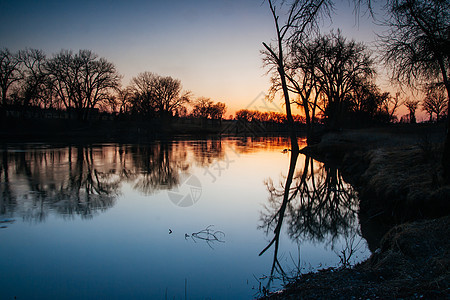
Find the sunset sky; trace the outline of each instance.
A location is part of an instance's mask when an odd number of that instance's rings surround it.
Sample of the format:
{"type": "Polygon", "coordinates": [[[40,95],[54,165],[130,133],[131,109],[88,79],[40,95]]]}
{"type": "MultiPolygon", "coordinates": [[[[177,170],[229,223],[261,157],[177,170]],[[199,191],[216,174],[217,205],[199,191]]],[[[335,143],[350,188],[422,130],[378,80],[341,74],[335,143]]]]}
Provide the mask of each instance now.
{"type": "MultiPolygon", "coordinates": [[[[191,90],[196,97],[202,96],[226,103],[228,107],[227,116],[240,108],[244,108],[251,104],[253,100],[261,101],[261,93],[267,92],[269,85],[269,79],[263,66],[260,52],[263,42],[271,42],[276,34],[267,2],[260,0],[233,1],[229,0],[155,1],[127,0],[93,1],[52,1],[48,0],[34,1],[15,0],[5,1],[0,0],[0,46],[16,51],[27,47],[41,49],[49,56],[63,49],[89,49],[112,62],[123,76],[122,86],[128,85],[131,78],[141,72],[148,71],[180,79],[185,90],[191,90]]],[[[374,31],[379,30],[367,16],[362,16],[356,21],[350,1],[337,1],[336,13],[332,24],[326,22],[323,26],[324,32],[340,28],[345,36],[361,41],[369,42],[375,39],[374,31]]]]}

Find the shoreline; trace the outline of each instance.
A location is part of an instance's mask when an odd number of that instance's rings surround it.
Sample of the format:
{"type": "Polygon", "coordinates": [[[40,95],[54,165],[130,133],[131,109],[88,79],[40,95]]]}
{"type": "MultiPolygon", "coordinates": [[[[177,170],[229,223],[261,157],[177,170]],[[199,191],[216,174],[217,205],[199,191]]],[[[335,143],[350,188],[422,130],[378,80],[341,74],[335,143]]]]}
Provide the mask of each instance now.
{"type": "Polygon", "coordinates": [[[450,186],[443,183],[440,165],[440,154],[444,132],[442,126],[430,125],[421,126],[405,126],[394,130],[387,128],[352,130],[325,134],[319,144],[303,148],[301,152],[323,162],[337,166],[341,171],[345,180],[354,186],[360,198],[359,214],[362,233],[370,226],[379,228],[384,226],[384,234],[367,240],[373,254],[366,260],[350,268],[330,268],[313,273],[304,274],[280,291],[269,294],[261,299],[363,299],[372,298],[395,299],[444,298],[450,296],[450,243],[446,237],[450,236],[450,186]]]}

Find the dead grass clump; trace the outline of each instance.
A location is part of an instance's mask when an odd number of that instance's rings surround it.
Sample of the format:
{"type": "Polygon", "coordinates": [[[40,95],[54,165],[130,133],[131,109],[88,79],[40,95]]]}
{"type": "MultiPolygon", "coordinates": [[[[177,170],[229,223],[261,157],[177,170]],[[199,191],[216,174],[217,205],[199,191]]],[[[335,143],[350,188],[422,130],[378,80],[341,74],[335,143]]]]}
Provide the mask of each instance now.
{"type": "Polygon", "coordinates": [[[422,285],[422,282],[415,282],[420,278],[425,286],[435,283],[441,284],[450,279],[450,258],[449,260],[450,240],[447,238],[450,234],[450,217],[448,216],[439,219],[423,221],[412,223],[406,223],[395,227],[388,232],[382,240],[379,253],[373,254],[369,261],[366,263],[366,267],[389,278],[395,278],[398,280],[415,280],[414,284],[422,285]]]}
{"type": "Polygon", "coordinates": [[[444,186],[440,173],[440,147],[427,148],[431,153],[424,154],[424,150],[416,145],[397,148],[380,148],[367,153],[367,160],[371,162],[362,176],[362,189],[361,198],[370,202],[361,205],[366,208],[370,208],[374,213],[383,211],[387,214],[399,217],[399,221],[411,220],[419,218],[443,216],[450,212],[449,207],[450,191],[448,186],[444,186]]]}

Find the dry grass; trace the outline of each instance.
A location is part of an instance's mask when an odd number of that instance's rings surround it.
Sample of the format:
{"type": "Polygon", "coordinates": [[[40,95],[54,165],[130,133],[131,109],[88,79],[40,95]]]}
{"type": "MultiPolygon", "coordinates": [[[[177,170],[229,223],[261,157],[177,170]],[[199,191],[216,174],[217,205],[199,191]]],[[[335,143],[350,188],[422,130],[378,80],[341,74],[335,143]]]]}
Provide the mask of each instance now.
{"type": "Polygon", "coordinates": [[[450,187],[444,184],[440,163],[442,148],[437,145],[425,150],[418,144],[394,148],[380,148],[366,153],[366,160],[370,162],[366,170],[361,177],[361,190],[362,208],[370,210],[368,215],[372,215],[382,212],[386,215],[395,216],[396,221],[402,221],[441,216],[447,215],[450,211],[450,187]]]}
{"type": "Polygon", "coordinates": [[[375,129],[350,130],[337,133],[331,133],[323,136],[321,143],[303,151],[326,163],[337,164],[343,172],[346,180],[356,186],[361,200],[361,208],[367,216],[381,215],[395,223],[417,219],[443,216],[450,213],[450,186],[444,185],[442,177],[441,163],[442,143],[445,134],[442,126],[425,124],[414,126],[403,126],[375,129]]]}

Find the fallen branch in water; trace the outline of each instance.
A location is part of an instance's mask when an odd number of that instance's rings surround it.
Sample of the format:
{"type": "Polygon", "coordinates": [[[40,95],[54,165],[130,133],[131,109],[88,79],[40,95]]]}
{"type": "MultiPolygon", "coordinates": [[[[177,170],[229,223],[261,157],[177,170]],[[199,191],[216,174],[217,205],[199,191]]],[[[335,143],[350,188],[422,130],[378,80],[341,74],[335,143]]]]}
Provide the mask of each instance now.
{"type": "Polygon", "coordinates": [[[213,225],[209,225],[209,226],[202,230],[201,231],[192,233],[191,235],[185,234],[185,239],[189,238],[190,237],[195,243],[197,239],[198,240],[205,240],[209,247],[213,249],[213,248],[210,243],[219,242],[223,243],[226,242],[222,239],[225,237],[225,233],[223,231],[210,229],[214,226],[213,225]]]}

